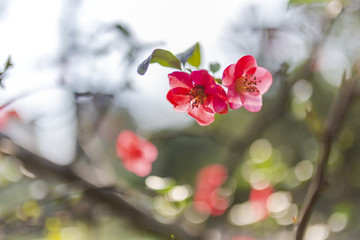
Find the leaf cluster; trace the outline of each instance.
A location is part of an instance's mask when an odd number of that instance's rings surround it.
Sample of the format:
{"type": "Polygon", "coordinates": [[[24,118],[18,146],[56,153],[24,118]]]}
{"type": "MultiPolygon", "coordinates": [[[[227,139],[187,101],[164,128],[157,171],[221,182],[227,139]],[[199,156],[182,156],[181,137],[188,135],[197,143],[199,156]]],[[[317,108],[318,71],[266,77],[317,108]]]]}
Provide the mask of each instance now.
{"type": "Polygon", "coordinates": [[[138,66],[137,71],[140,75],[144,75],[148,68],[151,63],[157,63],[165,67],[173,68],[181,70],[183,65],[184,67],[186,63],[190,64],[190,65],[198,68],[201,63],[201,59],[200,46],[198,42],[191,47],[185,51],[176,55],[176,56],[169,51],[162,49],[156,49],[152,52],[148,58],[147,58],[138,66]]]}

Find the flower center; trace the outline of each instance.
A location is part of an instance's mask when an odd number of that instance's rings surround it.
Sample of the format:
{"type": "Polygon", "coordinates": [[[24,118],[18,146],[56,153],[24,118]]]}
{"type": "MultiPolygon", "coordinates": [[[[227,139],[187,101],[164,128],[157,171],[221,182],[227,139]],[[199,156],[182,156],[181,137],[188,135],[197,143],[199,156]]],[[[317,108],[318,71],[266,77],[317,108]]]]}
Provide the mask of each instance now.
{"type": "Polygon", "coordinates": [[[138,145],[134,145],[129,148],[129,153],[133,159],[139,159],[143,154],[143,152],[138,145]]]}
{"type": "Polygon", "coordinates": [[[257,83],[260,83],[261,81],[262,80],[256,81],[256,76],[252,75],[254,74],[249,75],[245,74],[247,75],[243,76],[238,79],[237,78],[236,90],[239,92],[259,93],[261,92],[258,90],[257,83]]]}
{"type": "Polygon", "coordinates": [[[191,90],[187,93],[185,94],[190,96],[190,101],[192,108],[197,107],[198,107],[203,104],[205,99],[207,98],[207,94],[204,92],[205,88],[204,86],[198,85],[191,90]]]}

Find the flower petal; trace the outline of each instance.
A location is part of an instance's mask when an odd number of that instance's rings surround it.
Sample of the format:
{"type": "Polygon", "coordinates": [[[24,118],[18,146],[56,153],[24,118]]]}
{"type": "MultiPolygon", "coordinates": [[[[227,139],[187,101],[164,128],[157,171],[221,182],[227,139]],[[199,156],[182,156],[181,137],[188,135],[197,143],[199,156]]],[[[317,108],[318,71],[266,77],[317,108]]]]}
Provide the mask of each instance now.
{"type": "Polygon", "coordinates": [[[262,95],[260,94],[255,94],[244,92],[246,93],[240,93],[241,99],[246,110],[250,111],[251,112],[257,112],[261,110],[262,104],[262,95]]]}
{"type": "Polygon", "coordinates": [[[200,70],[196,71],[193,71],[190,76],[191,80],[193,81],[195,85],[201,85],[205,87],[206,88],[209,86],[214,85],[216,84],[214,78],[205,70],[200,70]]]}
{"type": "Polygon", "coordinates": [[[228,177],[228,172],[226,168],[223,165],[219,164],[212,164],[205,167],[200,170],[197,176],[197,188],[200,189],[213,189],[219,187],[225,182],[228,177]]]}
{"type": "MultiPolygon", "coordinates": [[[[167,100],[174,105],[174,110],[178,111],[179,112],[186,112],[188,109],[190,105],[190,96],[188,95],[184,95],[176,94],[171,90],[170,89],[167,95],[167,100]]],[[[176,88],[174,89],[178,89],[180,88],[176,88]]]]}
{"type": "Polygon", "coordinates": [[[152,167],[151,163],[146,162],[142,161],[124,161],[123,164],[125,168],[126,169],[131,172],[132,172],[141,177],[144,177],[150,174],[152,167]]]}
{"type": "Polygon", "coordinates": [[[234,79],[238,79],[239,78],[245,73],[251,69],[255,67],[257,67],[257,65],[256,61],[254,57],[250,55],[246,55],[239,59],[235,67],[234,79]]]}
{"type": "Polygon", "coordinates": [[[230,65],[224,70],[222,78],[222,83],[225,87],[229,87],[233,82],[234,81],[235,65],[237,64],[232,64],[230,65]]]}
{"type": "Polygon", "coordinates": [[[238,109],[242,107],[243,103],[241,100],[240,92],[239,94],[236,90],[236,84],[234,84],[228,89],[227,96],[227,100],[231,109],[238,109]]]}
{"type": "Polygon", "coordinates": [[[142,160],[144,162],[152,163],[153,162],[157,159],[158,155],[158,151],[155,145],[148,141],[144,140],[141,145],[142,149],[143,149],[143,153],[142,160]]]}
{"type": "Polygon", "coordinates": [[[209,86],[205,91],[208,96],[205,102],[204,101],[204,105],[205,111],[207,107],[213,110],[209,112],[215,113],[219,113],[225,111],[227,108],[227,100],[226,93],[223,88],[219,85],[212,85],[214,86],[209,86]]]}
{"type": "Polygon", "coordinates": [[[204,126],[206,126],[212,123],[215,119],[214,114],[209,112],[205,111],[202,105],[198,106],[200,107],[189,108],[188,113],[191,116],[197,121],[199,125],[204,126]]]}
{"type": "Polygon", "coordinates": [[[260,67],[255,67],[257,68],[253,68],[248,71],[247,74],[254,74],[252,75],[256,76],[256,80],[255,80],[257,85],[256,85],[258,90],[259,90],[261,95],[262,95],[267,92],[271,85],[272,85],[273,79],[271,74],[267,69],[260,67]]]}
{"type": "Polygon", "coordinates": [[[169,74],[168,76],[169,80],[169,84],[171,89],[180,87],[181,88],[185,88],[187,89],[192,88],[194,87],[189,74],[184,72],[176,71],[174,72],[169,74]]]}
{"type": "Polygon", "coordinates": [[[138,144],[139,141],[137,136],[132,131],[128,130],[124,130],[118,135],[116,143],[116,150],[118,155],[121,159],[125,159],[136,158],[138,154],[136,154],[136,148],[138,144]]]}

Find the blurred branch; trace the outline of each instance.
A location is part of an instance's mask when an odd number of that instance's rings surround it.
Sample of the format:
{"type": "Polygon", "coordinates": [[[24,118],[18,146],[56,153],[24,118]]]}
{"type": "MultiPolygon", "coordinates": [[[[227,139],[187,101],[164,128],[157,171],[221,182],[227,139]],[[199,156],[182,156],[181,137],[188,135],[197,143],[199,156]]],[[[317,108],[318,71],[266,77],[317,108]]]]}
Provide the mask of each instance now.
{"type": "Polygon", "coordinates": [[[50,161],[31,152],[12,142],[7,136],[0,134],[0,139],[8,139],[13,150],[11,154],[19,159],[24,164],[25,168],[39,177],[46,179],[56,179],[69,184],[76,183],[77,186],[81,186],[84,191],[85,196],[90,198],[100,203],[103,203],[107,205],[116,213],[126,218],[138,229],[144,230],[163,237],[168,240],[172,234],[177,240],[198,240],[198,237],[189,235],[186,231],[176,224],[165,224],[160,222],[153,218],[151,212],[144,208],[136,205],[133,198],[126,196],[114,187],[106,187],[106,188],[92,184],[85,180],[75,172],[73,170],[70,166],[60,166],[51,162],[50,161]]]}
{"type": "Polygon", "coordinates": [[[314,207],[322,192],[326,188],[328,184],[325,178],[325,174],[327,163],[328,162],[333,142],[334,142],[336,133],[339,131],[340,125],[351,103],[352,98],[355,97],[357,85],[359,80],[359,76],[354,76],[348,80],[343,79],[342,85],[340,89],[339,94],[333,103],[329,111],[326,121],[321,141],[322,147],[316,172],[311,182],[305,197],[303,205],[300,212],[297,225],[295,227],[295,240],[302,240],[303,238],[314,207]]]}
{"type": "Polygon", "coordinates": [[[10,67],[11,68],[13,65],[13,64],[11,60],[11,57],[9,56],[6,62],[2,71],[0,71],[0,86],[3,87],[4,87],[3,84],[3,82],[2,82],[6,74],[6,73],[10,67]]]}

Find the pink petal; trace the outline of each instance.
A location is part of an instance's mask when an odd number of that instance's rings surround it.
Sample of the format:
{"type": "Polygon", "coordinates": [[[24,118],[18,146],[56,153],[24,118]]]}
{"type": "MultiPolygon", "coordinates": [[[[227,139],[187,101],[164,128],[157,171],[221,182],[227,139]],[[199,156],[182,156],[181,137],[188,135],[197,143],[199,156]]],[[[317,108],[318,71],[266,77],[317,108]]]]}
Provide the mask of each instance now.
{"type": "Polygon", "coordinates": [[[179,112],[186,112],[188,109],[190,105],[190,96],[188,95],[178,95],[174,94],[172,90],[169,90],[168,94],[167,95],[167,100],[174,105],[174,110],[178,111],[179,112]]]}
{"type": "Polygon", "coordinates": [[[204,109],[211,113],[218,113],[226,111],[227,107],[227,100],[226,93],[223,88],[219,85],[213,85],[205,89],[205,91],[208,96],[204,103],[204,109]],[[211,108],[211,111],[208,111],[207,108],[211,108]]]}
{"type": "Polygon", "coordinates": [[[240,92],[239,94],[236,90],[236,84],[234,84],[228,89],[227,96],[227,100],[231,109],[238,109],[242,107],[243,106],[243,102],[241,100],[240,92]]]}
{"type": "Polygon", "coordinates": [[[173,72],[168,75],[170,88],[172,89],[175,88],[188,88],[186,89],[192,88],[194,87],[190,78],[190,76],[188,73],[177,71],[173,72]]]}
{"type": "Polygon", "coordinates": [[[228,108],[227,107],[222,111],[218,113],[220,114],[227,114],[228,112],[228,108]]]}
{"type": "Polygon", "coordinates": [[[144,177],[150,174],[152,167],[151,163],[149,163],[141,161],[127,161],[123,164],[125,168],[126,169],[131,172],[132,172],[141,177],[144,177]]]}
{"type": "Polygon", "coordinates": [[[205,111],[202,105],[198,106],[200,107],[193,107],[195,108],[190,107],[188,111],[188,114],[193,117],[197,121],[199,125],[204,126],[206,126],[212,123],[215,119],[214,114],[205,111]]]}
{"type": "Polygon", "coordinates": [[[240,58],[236,64],[235,68],[234,79],[237,79],[241,77],[241,76],[252,68],[257,67],[257,65],[256,61],[254,57],[250,55],[243,56],[245,57],[240,58]]]}
{"type": "Polygon", "coordinates": [[[229,87],[233,82],[235,80],[234,78],[235,68],[235,64],[232,64],[230,65],[224,70],[222,78],[222,83],[225,87],[229,87]]]}
{"type": "Polygon", "coordinates": [[[223,165],[219,164],[212,164],[205,167],[200,170],[197,176],[197,188],[200,189],[213,189],[219,187],[227,180],[228,176],[228,172],[226,168],[223,165]]]}
{"type": "Polygon", "coordinates": [[[191,72],[191,76],[190,76],[192,81],[193,81],[195,85],[201,85],[205,87],[206,88],[209,86],[214,85],[216,84],[214,78],[205,70],[197,70],[199,71],[195,71],[191,72]]]}
{"type": "Polygon", "coordinates": [[[272,85],[273,79],[271,73],[266,69],[261,67],[257,67],[252,69],[251,69],[246,73],[248,74],[252,74],[257,77],[256,78],[257,88],[260,92],[261,96],[262,95],[267,92],[271,85],[272,85]]]}
{"type": "Polygon", "coordinates": [[[138,137],[132,131],[128,130],[124,130],[118,135],[116,143],[116,147],[117,155],[122,159],[127,159],[132,158],[136,155],[136,150],[138,141],[138,137]]]}
{"type": "Polygon", "coordinates": [[[262,95],[260,94],[256,95],[252,93],[248,93],[247,92],[243,93],[240,93],[241,99],[246,110],[250,111],[251,112],[257,112],[261,110],[262,104],[262,95]]]}
{"type": "Polygon", "coordinates": [[[271,186],[267,187],[267,188],[259,190],[255,189],[251,189],[249,198],[251,209],[252,207],[255,217],[259,220],[261,220],[267,217],[269,213],[268,209],[266,204],[268,199],[273,192],[273,190],[271,186]]]}
{"type": "Polygon", "coordinates": [[[142,146],[141,146],[143,150],[143,158],[142,158],[144,162],[149,162],[149,163],[153,162],[157,159],[158,155],[158,151],[155,145],[148,141],[144,140],[142,146]]]}
{"type": "Polygon", "coordinates": [[[227,197],[223,197],[219,195],[219,191],[220,190],[216,189],[211,193],[209,201],[211,209],[211,210],[210,214],[214,216],[219,216],[223,214],[226,210],[228,206],[228,201],[227,197]]]}
{"type": "Polygon", "coordinates": [[[196,190],[195,194],[194,195],[194,199],[193,203],[195,210],[201,213],[205,213],[210,214],[211,210],[209,200],[210,202],[210,197],[211,191],[196,190]]]}

